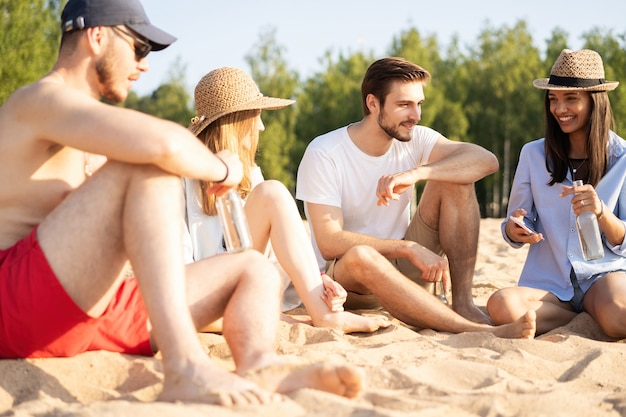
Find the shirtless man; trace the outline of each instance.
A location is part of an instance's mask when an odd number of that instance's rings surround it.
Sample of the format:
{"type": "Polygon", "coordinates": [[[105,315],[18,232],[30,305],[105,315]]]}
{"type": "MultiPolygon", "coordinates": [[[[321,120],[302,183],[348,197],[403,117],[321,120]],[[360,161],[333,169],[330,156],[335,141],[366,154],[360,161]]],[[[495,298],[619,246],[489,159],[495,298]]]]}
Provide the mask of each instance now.
{"type": "Polygon", "coordinates": [[[424,100],[424,86],[431,76],[427,71],[406,59],[391,57],[377,60],[367,70],[362,85],[364,119],[316,138],[308,145],[299,167],[297,182],[297,198],[304,202],[319,265],[348,291],[347,308],[371,308],[381,305],[395,317],[409,325],[454,333],[476,331],[491,332],[502,337],[534,338],[536,327],[534,310],[509,326],[492,327],[488,317],[474,304],[471,291],[477,248],[480,216],[473,183],[498,169],[497,160],[492,153],[474,144],[452,141],[431,129],[418,125],[424,100]],[[418,284],[442,282],[445,291],[452,285],[452,310],[418,284]],[[416,213],[411,221],[409,214],[410,196],[415,183],[426,182],[416,213]]]}
{"type": "Polygon", "coordinates": [[[256,251],[214,257],[184,267],[182,224],[170,220],[182,217],[180,176],[198,178],[215,183],[209,191],[220,195],[242,179],[242,166],[235,155],[224,152],[216,156],[182,126],[134,111],[104,104],[99,98],[122,102],[141,73],[148,70],[147,53],[167,47],[175,38],[150,24],[139,0],[69,0],[62,14],[63,35],[59,56],[51,72],[38,81],[15,92],[0,108],[0,221],[0,358],[70,356],[89,350],[104,349],[119,352],[150,355],[158,348],[163,358],[164,380],[161,401],[209,401],[225,405],[266,403],[280,400],[282,393],[308,386],[352,398],[360,393],[361,371],[348,366],[304,365],[293,371],[275,351],[279,311],[279,273],[256,251]],[[232,352],[237,373],[227,372],[209,359],[198,340],[196,330],[223,316],[224,334],[232,352]],[[102,155],[108,162],[96,167],[90,155],[102,155]],[[129,261],[137,278],[124,278],[129,261]]]}

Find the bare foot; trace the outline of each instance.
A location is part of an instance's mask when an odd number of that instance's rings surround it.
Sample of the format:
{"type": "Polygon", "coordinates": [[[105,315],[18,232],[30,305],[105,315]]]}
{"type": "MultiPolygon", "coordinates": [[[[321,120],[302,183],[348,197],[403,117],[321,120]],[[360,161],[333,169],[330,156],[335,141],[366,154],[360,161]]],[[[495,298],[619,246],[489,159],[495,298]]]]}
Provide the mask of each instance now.
{"type": "Polygon", "coordinates": [[[498,326],[492,328],[492,333],[498,337],[509,338],[514,338],[533,339],[536,333],[536,312],[533,310],[528,310],[522,317],[511,323],[498,326]]]}
{"type": "Polygon", "coordinates": [[[310,365],[282,364],[270,365],[247,372],[244,377],[269,391],[286,394],[304,388],[311,388],[350,398],[354,398],[358,396],[362,388],[363,375],[361,370],[349,365],[338,365],[327,363],[319,363],[310,365]]]}
{"type": "Polygon", "coordinates": [[[374,332],[381,328],[389,327],[392,324],[387,317],[380,315],[369,317],[359,315],[349,312],[341,311],[343,312],[337,312],[324,314],[322,317],[313,320],[313,325],[317,327],[324,327],[333,328],[344,332],[345,333],[364,332],[369,333],[374,332]]]}
{"type": "Polygon", "coordinates": [[[252,382],[246,380],[237,375],[226,370],[213,363],[207,357],[198,364],[191,364],[184,369],[177,369],[173,370],[164,366],[166,370],[163,385],[163,389],[158,398],[159,401],[175,402],[174,401],[207,403],[224,406],[257,405],[283,402],[283,397],[278,394],[264,390],[252,382]]]}
{"type": "Polygon", "coordinates": [[[490,317],[475,305],[474,306],[473,302],[466,306],[459,304],[452,304],[453,310],[458,314],[473,322],[483,324],[487,324],[494,325],[490,317]]]}

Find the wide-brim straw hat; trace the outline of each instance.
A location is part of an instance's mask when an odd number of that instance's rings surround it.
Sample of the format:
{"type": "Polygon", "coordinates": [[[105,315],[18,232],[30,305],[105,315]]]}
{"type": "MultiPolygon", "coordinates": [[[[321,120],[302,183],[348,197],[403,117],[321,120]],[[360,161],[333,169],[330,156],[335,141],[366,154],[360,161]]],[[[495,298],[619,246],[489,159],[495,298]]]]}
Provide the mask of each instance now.
{"type": "Polygon", "coordinates": [[[550,78],[540,78],[533,81],[533,86],[540,89],[559,90],[609,91],[613,90],[618,86],[619,82],[615,81],[608,81],[604,80],[605,74],[602,59],[598,53],[592,50],[586,49],[575,51],[565,49],[560,54],[551,69],[550,78]]]}
{"type": "Polygon", "coordinates": [[[189,130],[196,136],[212,122],[225,115],[239,111],[252,110],[273,110],[282,108],[295,103],[295,100],[270,97],[263,96],[254,80],[243,70],[231,67],[224,67],[212,71],[205,75],[198,83],[195,88],[194,95],[197,115],[190,121],[189,130]]]}

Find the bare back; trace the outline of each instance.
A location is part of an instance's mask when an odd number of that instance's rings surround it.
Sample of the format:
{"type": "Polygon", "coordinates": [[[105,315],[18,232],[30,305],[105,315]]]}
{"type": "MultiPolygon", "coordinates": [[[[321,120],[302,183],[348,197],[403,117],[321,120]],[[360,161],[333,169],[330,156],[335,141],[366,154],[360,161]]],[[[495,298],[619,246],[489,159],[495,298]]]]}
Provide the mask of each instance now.
{"type": "Polygon", "coordinates": [[[63,87],[52,80],[43,80],[19,90],[10,97],[0,109],[0,153],[2,160],[0,167],[0,178],[4,179],[0,184],[0,250],[9,247],[25,236],[37,225],[74,189],[85,180],[84,169],[84,152],[60,145],[38,135],[32,125],[37,123],[37,109],[32,107],[31,103],[45,100],[48,95],[63,87]]]}

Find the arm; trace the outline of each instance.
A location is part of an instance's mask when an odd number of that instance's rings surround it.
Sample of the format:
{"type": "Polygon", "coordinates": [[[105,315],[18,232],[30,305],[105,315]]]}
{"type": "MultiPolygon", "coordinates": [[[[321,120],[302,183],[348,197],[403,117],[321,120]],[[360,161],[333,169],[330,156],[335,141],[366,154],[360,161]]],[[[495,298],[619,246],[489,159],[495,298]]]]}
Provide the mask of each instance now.
{"type": "Polygon", "coordinates": [[[440,136],[431,153],[427,163],[404,172],[383,176],[379,181],[377,191],[378,205],[388,205],[390,200],[397,200],[399,195],[418,182],[430,180],[466,184],[475,182],[498,170],[498,161],[493,153],[477,145],[471,143],[452,141],[440,136]]]}
{"type": "Polygon", "coordinates": [[[418,180],[432,180],[465,184],[473,183],[498,170],[499,166],[498,161],[493,153],[478,145],[472,143],[452,141],[441,136],[432,151],[427,164],[416,168],[418,180]]]}
{"type": "Polygon", "coordinates": [[[415,242],[402,240],[388,239],[381,239],[366,235],[343,230],[343,216],[340,208],[331,206],[306,202],[307,216],[320,251],[326,260],[341,258],[350,248],[360,245],[370,246],[387,258],[407,258],[422,271],[422,278],[427,281],[443,281],[445,291],[449,288],[450,279],[448,265],[444,258],[439,256],[415,242]]]}
{"type": "MultiPolygon", "coordinates": [[[[204,179],[208,181],[218,181],[224,178],[226,171],[226,166],[185,128],[173,122],[164,120],[136,111],[105,104],[80,91],[51,83],[39,83],[28,88],[23,93],[33,95],[20,101],[23,105],[17,109],[17,116],[27,120],[29,114],[41,115],[36,123],[30,123],[29,128],[34,130],[33,135],[49,142],[105,156],[110,160],[139,164],[153,164],[175,175],[204,179]]],[[[232,172],[233,179],[237,179],[237,172],[232,172]]]]}
{"type": "MultiPolygon", "coordinates": [[[[531,245],[543,240],[543,234],[539,232],[534,234],[527,233],[524,229],[516,224],[509,217],[513,217],[524,223],[528,224],[532,230],[537,231],[537,225],[536,220],[538,215],[533,193],[533,187],[531,183],[531,172],[535,172],[539,169],[546,169],[542,166],[538,166],[539,163],[543,164],[545,157],[542,150],[538,155],[537,144],[533,142],[522,148],[520,154],[519,160],[516,168],[510,193],[507,213],[507,217],[501,226],[501,230],[503,238],[511,247],[520,248],[526,243],[531,245]]],[[[539,145],[543,150],[543,142],[539,145]]]]}

